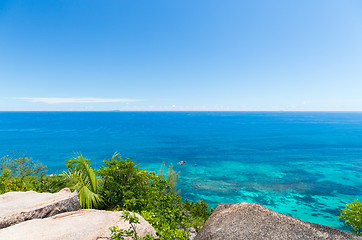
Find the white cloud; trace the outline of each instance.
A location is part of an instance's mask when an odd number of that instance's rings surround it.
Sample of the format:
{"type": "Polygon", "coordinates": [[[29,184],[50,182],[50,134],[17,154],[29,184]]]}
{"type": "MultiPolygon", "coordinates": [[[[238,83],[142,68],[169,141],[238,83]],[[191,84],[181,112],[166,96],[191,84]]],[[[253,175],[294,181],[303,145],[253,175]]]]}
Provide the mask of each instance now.
{"type": "Polygon", "coordinates": [[[122,102],[126,103],[139,101],[141,101],[137,99],[133,99],[113,98],[43,98],[23,97],[18,97],[14,99],[16,99],[25,100],[29,102],[37,102],[49,104],[73,103],[105,103],[122,102]]]}

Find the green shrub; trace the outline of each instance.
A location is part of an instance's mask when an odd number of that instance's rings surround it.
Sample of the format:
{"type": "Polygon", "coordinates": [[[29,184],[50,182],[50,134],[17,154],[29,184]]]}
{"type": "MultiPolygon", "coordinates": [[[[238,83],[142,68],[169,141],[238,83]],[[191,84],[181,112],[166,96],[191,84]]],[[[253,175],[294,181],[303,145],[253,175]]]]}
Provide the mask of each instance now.
{"type": "Polygon", "coordinates": [[[351,203],[346,205],[346,208],[341,210],[340,218],[344,221],[346,226],[351,228],[352,232],[353,233],[357,235],[362,236],[362,203],[360,203],[357,198],[353,203],[351,203]]]}
{"type": "Polygon", "coordinates": [[[25,155],[19,156],[20,157],[7,155],[0,159],[0,173],[2,173],[6,170],[10,170],[12,176],[22,178],[28,176],[33,176],[40,177],[44,175],[46,171],[46,167],[41,163],[33,161],[32,158],[26,157],[25,155]]]}
{"type": "Polygon", "coordinates": [[[13,177],[10,170],[9,169],[5,169],[0,176],[0,194],[2,194],[11,191],[25,191],[27,190],[26,186],[20,177],[13,177]]]}
{"type": "Polygon", "coordinates": [[[135,163],[128,159],[123,160],[118,153],[115,153],[111,159],[106,159],[102,162],[105,164],[99,168],[98,173],[101,176],[103,180],[103,187],[101,190],[101,194],[105,200],[105,204],[106,208],[111,209],[115,208],[132,210],[140,210],[145,204],[146,199],[144,197],[148,185],[148,181],[151,177],[151,173],[145,170],[141,170],[135,163]]]}
{"type": "Polygon", "coordinates": [[[44,178],[45,178],[46,167],[41,164],[42,163],[35,162],[30,158],[23,155],[19,157],[6,155],[0,159],[0,193],[4,193],[10,191],[22,191],[35,190],[40,192],[46,189],[44,178]]]}
{"type": "Polygon", "coordinates": [[[186,199],[183,204],[183,208],[187,211],[188,211],[190,216],[189,221],[189,226],[195,228],[196,231],[199,231],[204,224],[207,219],[209,218],[213,211],[213,209],[209,209],[208,205],[204,202],[201,200],[197,202],[189,201],[186,199]]]}
{"type": "Polygon", "coordinates": [[[47,192],[54,193],[58,192],[62,189],[68,187],[70,187],[69,182],[68,180],[64,178],[64,176],[60,174],[61,175],[55,175],[49,176],[45,175],[39,178],[35,178],[33,181],[33,188],[30,190],[34,190],[38,192],[47,192]]]}
{"type": "Polygon", "coordinates": [[[101,193],[106,202],[105,207],[109,209],[116,208],[122,210],[127,209],[127,210],[140,213],[155,229],[161,239],[187,239],[187,233],[180,229],[179,226],[193,227],[198,231],[211,213],[206,203],[201,201],[196,203],[187,201],[182,202],[182,198],[175,188],[179,172],[174,171],[172,165],[169,167],[167,176],[163,176],[164,168],[164,163],[158,175],[154,172],[141,169],[133,162],[128,159],[122,159],[117,152],[109,159],[103,161],[104,165],[99,168],[98,173],[104,180],[104,184],[101,193]]]}
{"type": "Polygon", "coordinates": [[[49,176],[45,175],[46,170],[46,166],[32,160],[32,158],[27,157],[24,155],[19,157],[6,155],[0,159],[0,194],[11,191],[26,191],[33,190],[39,192],[49,192],[53,193],[59,191],[68,185],[68,181],[63,177],[59,175],[49,176]]]}

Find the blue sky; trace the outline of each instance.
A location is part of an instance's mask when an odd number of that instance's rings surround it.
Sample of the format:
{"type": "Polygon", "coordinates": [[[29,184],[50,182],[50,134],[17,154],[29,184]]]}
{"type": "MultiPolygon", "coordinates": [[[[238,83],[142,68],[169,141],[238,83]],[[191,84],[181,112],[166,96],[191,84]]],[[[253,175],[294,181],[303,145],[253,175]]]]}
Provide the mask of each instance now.
{"type": "Polygon", "coordinates": [[[51,0],[1,0],[0,8],[0,110],[6,111],[13,110],[102,110],[153,111],[232,110],[236,111],[281,110],[297,111],[310,110],[345,111],[362,110],[362,1],[305,0],[295,1],[242,1],[184,0],[180,1],[92,0],[51,0]]]}

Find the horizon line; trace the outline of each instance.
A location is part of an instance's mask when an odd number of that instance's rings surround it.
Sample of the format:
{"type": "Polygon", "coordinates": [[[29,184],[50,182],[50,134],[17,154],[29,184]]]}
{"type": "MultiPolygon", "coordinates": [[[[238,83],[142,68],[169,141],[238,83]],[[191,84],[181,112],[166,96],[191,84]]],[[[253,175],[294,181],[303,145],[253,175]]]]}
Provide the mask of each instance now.
{"type": "Polygon", "coordinates": [[[362,112],[362,110],[0,110],[0,112],[362,112]]]}

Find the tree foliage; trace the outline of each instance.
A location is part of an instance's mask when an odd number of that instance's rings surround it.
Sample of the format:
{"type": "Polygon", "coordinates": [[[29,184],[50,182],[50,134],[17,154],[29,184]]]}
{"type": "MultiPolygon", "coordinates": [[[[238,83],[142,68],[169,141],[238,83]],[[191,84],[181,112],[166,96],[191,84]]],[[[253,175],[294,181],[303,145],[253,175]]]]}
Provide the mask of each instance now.
{"type": "Polygon", "coordinates": [[[358,201],[358,198],[351,203],[346,205],[346,208],[342,209],[340,214],[340,218],[344,221],[346,226],[351,228],[352,232],[353,233],[357,235],[362,236],[362,203],[358,201]]]}
{"type": "Polygon", "coordinates": [[[33,161],[32,158],[30,158],[24,155],[18,156],[14,156],[6,155],[0,159],[0,171],[1,173],[6,170],[10,171],[10,174],[15,177],[18,177],[23,178],[29,176],[35,176],[40,177],[44,175],[46,171],[46,167],[41,163],[33,161]]]}
{"type": "Polygon", "coordinates": [[[10,191],[23,191],[34,190],[40,192],[56,192],[65,187],[66,186],[66,182],[62,177],[58,176],[49,176],[45,175],[46,171],[46,167],[40,163],[34,161],[30,158],[23,155],[19,157],[6,155],[0,159],[0,194],[10,191]]]}
{"type": "Polygon", "coordinates": [[[104,182],[103,187],[100,193],[105,201],[106,201],[105,206],[110,209],[114,208],[134,210],[140,209],[144,204],[145,199],[143,197],[145,193],[148,181],[151,176],[150,173],[145,170],[141,170],[135,163],[128,159],[123,160],[118,153],[115,153],[111,159],[106,159],[102,162],[105,164],[99,168],[98,173],[101,176],[104,182]]]}

